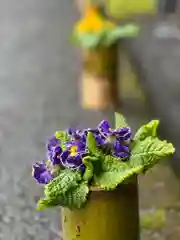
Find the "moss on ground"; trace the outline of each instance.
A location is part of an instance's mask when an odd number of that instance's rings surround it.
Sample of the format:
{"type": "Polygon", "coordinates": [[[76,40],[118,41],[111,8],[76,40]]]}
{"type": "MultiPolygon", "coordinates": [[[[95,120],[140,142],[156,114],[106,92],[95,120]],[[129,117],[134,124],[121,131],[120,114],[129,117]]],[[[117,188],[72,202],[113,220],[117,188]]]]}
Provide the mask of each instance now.
{"type": "Polygon", "coordinates": [[[141,228],[152,229],[159,229],[165,227],[166,224],[165,211],[164,209],[158,209],[156,210],[144,213],[141,215],[140,222],[141,228]]]}

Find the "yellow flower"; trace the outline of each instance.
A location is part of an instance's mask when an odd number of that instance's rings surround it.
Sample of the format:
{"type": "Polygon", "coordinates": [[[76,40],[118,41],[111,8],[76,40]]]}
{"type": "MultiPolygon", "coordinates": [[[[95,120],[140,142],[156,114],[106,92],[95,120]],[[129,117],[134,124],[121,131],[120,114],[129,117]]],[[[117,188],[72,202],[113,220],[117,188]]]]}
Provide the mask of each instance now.
{"type": "Polygon", "coordinates": [[[88,7],[86,12],[84,18],[79,21],[76,26],[76,30],[81,33],[84,32],[97,33],[104,29],[106,22],[95,7],[88,7]]]}

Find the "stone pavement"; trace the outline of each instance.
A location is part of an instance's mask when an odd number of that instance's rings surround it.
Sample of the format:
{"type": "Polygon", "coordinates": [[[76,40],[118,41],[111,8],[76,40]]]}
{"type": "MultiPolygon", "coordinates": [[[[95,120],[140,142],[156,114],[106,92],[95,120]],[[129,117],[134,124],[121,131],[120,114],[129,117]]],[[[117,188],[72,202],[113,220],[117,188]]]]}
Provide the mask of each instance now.
{"type": "Polygon", "coordinates": [[[81,112],[77,102],[77,80],[80,62],[77,60],[78,56],[77,51],[73,50],[71,36],[71,28],[76,16],[74,12],[75,8],[72,0],[21,0],[17,1],[11,0],[0,0],[0,15],[0,165],[0,240],[52,240],[59,239],[58,235],[59,221],[58,223],[59,212],[53,213],[48,213],[42,216],[38,216],[34,211],[36,199],[40,196],[39,189],[31,178],[31,164],[36,161],[44,158],[44,141],[45,137],[51,134],[57,129],[66,127],[71,124],[75,124],[81,112]]]}
{"type": "MultiPolygon", "coordinates": [[[[45,138],[56,130],[61,128],[65,128],[69,125],[75,125],[79,123],[83,125],[91,124],[95,125],[103,114],[101,113],[86,113],[81,110],[78,104],[78,79],[80,68],[80,60],[77,48],[72,46],[71,34],[71,30],[73,23],[77,17],[75,13],[75,7],[72,0],[21,0],[17,1],[11,0],[0,0],[0,112],[0,161],[1,165],[0,170],[0,240],[55,240],[60,239],[59,233],[59,210],[49,211],[39,215],[34,210],[36,201],[40,197],[42,193],[31,177],[31,164],[44,158],[44,142],[45,138]]],[[[129,116],[133,125],[138,125],[140,118],[142,121],[142,112],[146,115],[147,109],[143,106],[146,111],[133,106],[134,100],[130,104],[129,108],[131,113],[129,116]]],[[[144,196],[142,199],[146,199],[148,193],[146,185],[143,190],[144,196]]],[[[151,182],[151,197],[154,192],[154,182],[151,182]]],[[[149,239],[160,239],[156,233],[155,237],[149,239]]],[[[148,205],[148,209],[151,205],[151,201],[148,205]]],[[[170,70],[173,71],[173,65],[170,70]]],[[[131,93],[135,93],[134,89],[131,93]]]]}

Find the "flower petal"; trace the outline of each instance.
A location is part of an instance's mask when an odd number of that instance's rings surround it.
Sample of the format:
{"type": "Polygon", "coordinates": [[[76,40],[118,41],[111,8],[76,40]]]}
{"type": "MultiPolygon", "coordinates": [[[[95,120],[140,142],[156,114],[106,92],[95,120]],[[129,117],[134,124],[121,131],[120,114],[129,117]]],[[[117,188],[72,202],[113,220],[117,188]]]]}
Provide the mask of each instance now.
{"type": "Polygon", "coordinates": [[[117,140],[113,145],[113,156],[120,158],[129,158],[130,154],[130,151],[128,146],[124,145],[122,145],[120,141],[117,140]]]}
{"type": "Polygon", "coordinates": [[[113,149],[118,152],[129,152],[129,147],[125,145],[122,145],[120,141],[116,140],[114,144],[113,145],[113,149]]]}
{"type": "Polygon", "coordinates": [[[98,126],[98,129],[102,132],[107,133],[111,133],[110,129],[110,125],[109,125],[108,121],[104,120],[102,120],[98,126]]]}
{"type": "Polygon", "coordinates": [[[116,129],[118,130],[114,131],[117,136],[117,138],[124,141],[129,140],[133,137],[132,136],[131,129],[129,128],[123,128],[119,129],[116,129]]]}
{"type": "Polygon", "coordinates": [[[60,144],[60,140],[58,139],[54,136],[49,139],[48,140],[46,146],[47,150],[50,151],[51,151],[52,147],[55,147],[59,142],[60,144]]]}
{"type": "Polygon", "coordinates": [[[74,156],[69,155],[71,154],[70,151],[66,150],[68,151],[64,151],[61,155],[61,162],[64,167],[75,169],[81,168],[81,169],[83,168],[82,157],[83,154],[77,154],[74,156]]]}
{"type": "Polygon", "coordinates": [[[34,178],[35,178],[38,183],[43,184],[48,184],[53,178],[53,176],[47,168],[45,164],[46,163],[35,163],[37,164],[33,165],[32,174],[34,178]]]}
{"type": "Polygon", "coordinates": [[[101,146],[105,144],[106,142],[106,138],[103,136],[99,134],[100,135],[95,135],[95,139],[96,139],[97,146],[101,146]]]}
{"type": "Polygon", "coordinates": [[[60,164],[60,155],[62,152],[62,148],[59,146],[54,146],[56,147],[51,147],[51,150],[47,151],[47,157],[52,163],[54,165],[60,164]]]}

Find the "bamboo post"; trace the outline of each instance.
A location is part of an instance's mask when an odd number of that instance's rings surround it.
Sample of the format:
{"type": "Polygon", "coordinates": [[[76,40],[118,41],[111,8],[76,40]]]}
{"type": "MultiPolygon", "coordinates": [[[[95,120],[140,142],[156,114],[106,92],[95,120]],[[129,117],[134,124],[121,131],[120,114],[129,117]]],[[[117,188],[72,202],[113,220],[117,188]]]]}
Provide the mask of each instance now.
{"type": "MultiPolygon", "coordinates": [[[[93,49],[83,49],[82,58],[83,63],[82,70],[82,76],[80,85],[81,103],[82,107],[85,109],[105,110],[110,108],[115,109],[118,105],[118,44],[114,44],[109,47],[101,47],[93,49]]],[[[83,16],[86,8],[91,1],[77,0],[77,5],[81,15],[83,16]]],[[[95,5],[101,10],[101,6],[98,4],[95,5]]]]}
{"type": "Polygon", "coordinates": [[[78,210],[73,210],[73,211],[64,208],[62,212],[63,216],[62,222],[63,228],[63,240],[139,240],[139,227],[138,204],[138,200],[137,179],[138,178],[134,177],[133,181],[127,184],[122,184],[114,191],[101,191],[98,189],[93,189],[90,195],[90,198],[85,208],[78,210]]]}
{"type": "MultiPolygon", "coordinates": [[[[67,208],[62,208],[62,218],[63,240],[139,240],[139,228],[138,193],[138,187],[137,178],[135,175],[127,184],[121,184],[115,191],[106,191],[99,189],[92,188],[90,194],[87,204],[84,208],[77,210],[71,210],[67,208]]],[[[91,50],[87,50],[83,52],[83,66],[81,94],[81,102],[84,108],[89,109],[95,109],[101,111],[104,119],[110,120],[111,126],[115,125],[114,113],[114,109],[117,105],[118,101],[118,89],[117,85],[118,76],[117,72],[118,66],[118,45],[115,44],[107,48],[101,47],[91,50]]],[[[78,1],[78,4],[80,8],[80,12],[82,13],[84,5],[78,1]]]]}
{"type": "Polygon", "coordinates": [[[118,45],[114,44],[107,48],[103,47],[96,49],[85,51],[83,54],[83,71],[82,75],[81,96],[81,101],[83,108],[89,109],[93,109],[104,110],[110,108],[115,109],[118,104],[118,45]]]}

